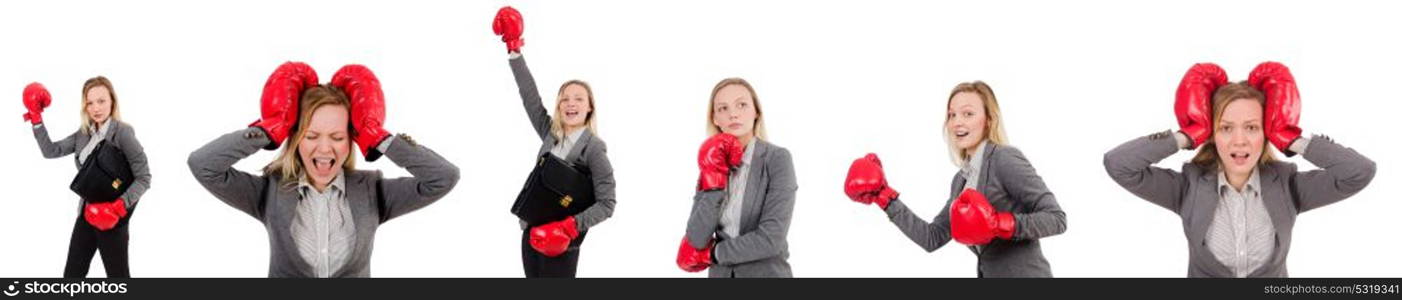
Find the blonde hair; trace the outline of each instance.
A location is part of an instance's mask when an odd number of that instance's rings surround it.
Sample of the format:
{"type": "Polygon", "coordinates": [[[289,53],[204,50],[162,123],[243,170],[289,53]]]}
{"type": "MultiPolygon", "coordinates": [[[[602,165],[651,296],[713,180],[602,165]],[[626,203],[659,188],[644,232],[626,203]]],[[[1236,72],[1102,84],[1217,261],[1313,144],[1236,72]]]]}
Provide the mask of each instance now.
{"type": "Polygon", "coordinates": [[[104,87],[108,90],[110,101],[111,109],[108,120],[121,120],[118,105],[117,96],[112,84],[109,79],[103,76],[96,76],[85,81],[81,94],[82,100],[80,107],[80,118],[81,124],[79,127],[84,134],[92,134],[90,126],[93,121],[87,112],[88,106],[87,95],[90,90],[99,86],[104,87]]]}
{"type": "MultiPolygon", "coordinates": [[[[304,166],[298,152],[301,141],[305,136],[313,113],[318,109],[325,106],[341,106],[349,110],[350,106],[348,98],[339,88],[326,84],[306,89],[300,97],[297,125],[290,129],[294,132],[290,136],[287,143],[277,157],[264,168],[264,175],[271,175],[276,174],[284,185],[295,186],[299,181],[298,175],[303,173],[304,166]]],[[[354,169],[355,160],[354,155],[355,151],[347,151],[342,170],[349,171],[354,169]]],[[[351,130],[351,124],[347,122],[347,129],[351,130]]]]}
{"type": "Polygon", "coordinates": [[[557,99],[550,129],[551,134],[556,138],[557,143],[564,140],[564,127],[561,109],[561,104],[565,99],[564,92],[566,88],[572,85],[578,85],[585,89],[590,111],[586,116],[585,121],[585,128],[592,134],[597,136],[597,131],[594,119],[596,111],[592,89],[585,81],[575,79],[567,81],[561,85],[557,94],[557,99]]]}
{"type": "Polygon", "coordinates": [[[762,107],[755,91],[751,84],[741,78],[731,77],[722,80],[714,86],[708,104],[706,125],[707,123],[707,136],[711,136],[716,134],[722,132],[721,128],[714,124],[715,113],[714,104],[715,98],[720,90],[725,87],[732,85],[738,85],[744,87],[749,93],[753,102],[756,115],[752,132],[754,136],[762,140],[768,140],[764,124],[763,112],[762,107]]]}
{"type": "MultiPolygon", "coordinates": [[[[974,81],[961,83],[955,86],[948,95],[946,106],[947,110],[954,97],[961,93],[974,93],[981,98],[986,118],[986,126],[983,138],[994,144],[1006,145],[1010,142],[1005,133],[1001,110],[995,95],[990,86],[981,81],[974,81]]],[[[968,151],[972,150],[959,149],[953,140],[953,135],[948,126],[944,126],[943,132],[950,157],[954,164],[961,167],[973,154],[968,151]]],[[[946,114],[945,125],[952,119],[946,114]]]]}
{"type": "MultiPolygon", "coordinates": [[[[1211,110],[1212,118],[1212,129],[1215,133],[1216,128],[1220,125],[1222,114],[1228,104],[1240,100],[1253,100],[1258,102],[1264,112],[1265,95],[1243,81],[1222,86],[1213,93],[1211,110]]],[[[1213,139],[1208,137],[1190,162],[1211,170],[1217,170],[1221,165],[1221,160],[1213,139]]],[[[1276,160],[1270,149],[1270,143],[1263,143],[1260,158],[1257,165],[1264,165],[1276,160]]]]}

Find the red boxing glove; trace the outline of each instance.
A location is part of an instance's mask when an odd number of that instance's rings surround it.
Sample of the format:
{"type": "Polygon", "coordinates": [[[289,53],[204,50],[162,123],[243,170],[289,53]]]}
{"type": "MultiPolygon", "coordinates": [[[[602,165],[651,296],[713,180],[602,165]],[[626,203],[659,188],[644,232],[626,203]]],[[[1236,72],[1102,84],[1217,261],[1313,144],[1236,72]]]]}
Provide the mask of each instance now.
{"type": "Polygon", "coordinates": [[[520,38],[524,30],[523,19],[520,13],[515,9],[509,6],[501,7],[494,19],[492,26],[494,34],[502,37],[502,41],[507,45],[508,53],[515,52],[519,52],[520,47],[524,45],[524,41],[520,38]]]}
{"type": "Polygon", "coordinates": [[[1265,136],[1277,149],[1288,156],[1292,156],[1296,153],[1289,151],[1290,144],[1300,137],[1302,130],[1298,126],[1301,109],[1301,102],[1299,93],[1293,76],[1285,65],[1277,62],[1265,62],[1258,65],[1249,75],[1248,84],[1262,92],[1265,96],[1264,126],[1265,136]]]}
{"type": "Polygon", "coordinates": [[[890,200],[897,198],[900,194],[888,186],[881,162],[875,153],[870,153],[865,156],[854,160],[849,169],[845,183],[845,193],[854,201],[865,204],[875,203],[884,211],[889,204],[890,200]]]}
{"type": "Polygon", "coordinates": [[[303,91],[318,84],[318,76],[310,66],[300,62],[286,62],[279,66],[267,80],[264,87],[261,102],[261,119],[250,124],[251,127],[260,127],[272,142],[263,148],[269,150],[277,149],[289,135],[292,128],[297,125],[299,105],[299,100],[303,91]]]}
{"type": "Polygon", "coordinates": [[[1217,65],[1210,63],[1198,63],[1189,69],[1182,79],[1176,93],[1175,112],[1180,129],[1190,140],[1189,148],[1195,148],[1205,143],[1212,134],[1214,126],[1212,122],[1211,103],[1215,90],[1221,86],[1228,84],[1228,78],[1225,71],[1217,65]]]}
{"type": "Polygon", "coordinates": [[[953,238],[958,242],[969,245],[985,245],[994,238],[1010,239],[1015,229],[1015,220],[1012,214],[1007,212],[997,212],[986,199],[984,195],[974,189],[969,188],[964,190],[950,207],[950,227],[953,238]]]}
{"type": "Polygon", "coordinates": [[[679,267],[686,272],[697,272],[702,271],[708,268],[712,265],[712,261],[711,252],[714,246],[714,240],[708,241],[706,247],[702,249],[697,249],[691,246],[684,236],[681,242],[676,260],[679,267]]]}
{"type": "Polygon", "coordinates": [[[41,114],[51,103],[51,95],[43,85],[37,82],[33,82],[26,86],[23,93],[23,103],[28,112],[23,115],[24,120],[31,122],[32,125],[37,125],[42,123],[42,118],[41,114]]]}
{"type": "Polygon", "coordinates": [[[542,254],[548,257],[555,257],[565,252],[568,248],[572,240],[578,236],[577,225],[574,217],[570,216],[563,220],[544,224],[531,228],[529,242],[533,249],[542,254]]]}
{"type": "Polygon", "coordinates": [[[697,190],[700,191],[721,190],[727,187],[731,168],[740,165],[743,161],[744,147],[734,135],[723,133],[719,133],[707,139],[701,147],[698,156],[698,162],[700,173],[697,190]]]}
{"type": "Polygon", "coordinates": [[[384,98],[380,83],[375,75],[363,65],[351,64],[343,67],[334,74],[330,84],[344,91],[350,101],[350,115],[355,141],[367,161],[375,161],[382,155],[376,147],[392,135],[383,128],[386,113],[384,98]]]}
{"type": "Polygon", "coordinates": [[[90,203],[85,205],[84,212],[84,219],[91,225],[101,231],[111,230],[128,212],[124,200],[120,198],[114,201],[102,203],[90,203]]]}

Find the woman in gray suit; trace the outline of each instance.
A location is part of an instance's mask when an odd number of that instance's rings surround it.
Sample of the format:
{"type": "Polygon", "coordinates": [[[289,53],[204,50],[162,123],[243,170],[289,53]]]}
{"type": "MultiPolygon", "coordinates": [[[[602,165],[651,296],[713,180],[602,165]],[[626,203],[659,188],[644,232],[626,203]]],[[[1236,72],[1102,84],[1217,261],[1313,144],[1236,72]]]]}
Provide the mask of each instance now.
{"type": "Polygon", "coordinates": [[[1040,248],[1039,239],[1063,233],[1066,229],[1065,213],[1025,156],[1016,148],[1008,145],[997,100],[990,87],[981,81],[957,84],[948,97],[944,133],[951,157],[960,170],[953,178],[950,189],[951,197],[931,222],[926,222],[917,216],[898,199],[899,193],[888,186],[880,160],[873,153],[855,160],[849,170],[845,190],[849,198],[860,203],[877,204],[906,236],[929,252],[939,249],[952,239],[965,244],[978,257],[978,277],[1052,277],[1051,269],[1040,248]]]}
{"type": "Polygon", "coordinates": [[[1343,147],[1323,136],[1303,137],[1298,126],[1299,96],[1292,77],[1282,64],[1268,62],[1256,67],[1248,81],[1228,84],[1224,70],[1212,64],[1196,64],[1185,76],[1178,90],[1176,109],[1181,131],[1157,133],[1131,140],[1107,152],[1104,157],[1104,165],[1109,176],[1131,193],[1180,215],[1189,250],[1188,277],[1287,277],[1286,260],[1291,243],[1293,225],[1298,214],[1342,200],[1362,190],[1377,172],[1375,163],[1351,149],[1343,147]],[[1178,171],[1153,166],[1182,149],[1198,148],[1198,154],[1178,171]],[[1299,154],[1320,169],[1300,172],[1294,164],[1276,160],[1268,148],[1272,144],[1287,155],[1299,154]]]}
{"type": "Polygon", "coordinates": [[[39,83],[29,84],[24,93],[24,101],[28,111],[24,118],[33,124],[33,133],[44,158],[56,158],[75,153],[75,163],[80,168],[101,141],[107,141],[108,145],[120,149],[129,163],[135,179],[119,199],[108,202],[96,202],[80,201],[81,215],[76,219],[71,237],[64,274],[65,278],[85,278],[95,251],[100,251],[107,276],[111,278],[130,278],[128,259],[129,221],[141,197],[149,187],[151,178],[144,149],[135,136],[134,128],[121,120],[116,96],[111,82],[102,75],[86,80],[82,90],[83,97],[80,130],[57,142],[51,141],[46,127],[42,121],[41,111],[51,103],[49,92],[39,83]]]}
{"type": "Polygon", "coordinates": [[[701,171],[685,236],[681,242],[677,259],[678,266],[689,273],[709,269],[709,277],[793,277],[788,258],[787,234],[791,221],[797,187],[792,158],[788,150],[768,142],[763,121],[763,112],[753,87],[744,79],[731,78],[720,81],[713,89],[708,114],[708,132],[711,136],[702,145],[698,160],[701,171]]]}
{"type": "Polygon", "coordinates": [[[335,75],[330,84],[319,85],[314,72],[305,64],[289,62],[278,69],[265,86],[263,101],[263,118],[248,127],[223,135],[190,154],[188,164],[195,178],[219,200],[254,217],[264,224],[270,239],[269,277],[370,277],[370,259],[377,227],[382,223],[433,203],[447,194],[460,179],[457,167],[407,135],[392,136],[380,126],[384,120],[384,104],[378,81],[369,70],[357,65],[348,65],[335,75]],[[370,162],[382,155],[408,171],[413,177],[384,178],[380,172],[354,169],[353,140],[370,162]],[[276,149],[286,139],[287,145],[259,176],[232,168],[234,164],[262,149],[276,149]]]}
{"type": "MultiPolygon", "coordinates": [[[[508,42],[509,62],[516,81],[521,99],[531,125],[542,142],[535,157],[540,157],[548,153],[575,166],[580,166],[587,170],[592,180],[596,203],[583,211],[561,220],[530,227],[522,220],[522,263],[526,277],[575,277],[581,246],[589,229],[611,217],[615,206],[615,184],[612,167],[607,156],[607,147],[604,141],[596,135],[594,97],[589,84],[579,80],[570,80],[561,85],[558,92],[553,117],[547,113],[534,79],[519,51],[520,44],[508,42]]],[[[519,14],[507,7],[498,16],[498,22],[504,22],[513,27],[521,26],[519,14]]]]}

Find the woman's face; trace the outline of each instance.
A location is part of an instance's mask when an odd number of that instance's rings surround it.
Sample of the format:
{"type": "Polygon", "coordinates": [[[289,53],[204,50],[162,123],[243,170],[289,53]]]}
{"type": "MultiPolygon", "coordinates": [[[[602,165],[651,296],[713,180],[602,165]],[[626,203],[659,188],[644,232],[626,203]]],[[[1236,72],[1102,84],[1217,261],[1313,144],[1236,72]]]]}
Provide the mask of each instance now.
{"type": "Polygon", "coordinates": [[[348,128],[348,112],[345,106],[337,105],[326,105],[318,108],[312,114],[305,134],[300,142],[297,150],[303,165],[312,183],[319,190],[323,189],[333,180],[349,157],[350,151],[350,142],[348,128]]]}
{"type": "Polygon", "coordinates": [[[563,124],[566,130],[571,131],[585,125],[588,116],[592,111],[589,101],[589,93],[583,86],[576,84],[571,84],[562,90],[559,101],[556,108],[562,118],[563,124]]]}
{"type": "Polygon", "coordinates": [[[969,92],[961,92],[954,95],[950,100],[947,115],[947,120],[945,125],[947,133],[951,136],[956,147],[961,150],[973,150],[984,139],[988,120],[982,99],[977,93],[969,92]]]}
{"type": "Polygon", "coordinates": [[[1264,149],[1263,117],[1261,101],[1252,99],[1233,100],[1224,108],[1213,134],[1213,139],[1218,155],[1226,173],[1236,178],[1244,178],[1250,175],[1260,158],[1264,149]]]}
{"type": "Polygon", "coordinates": [[[85,102],[86,112],[90,120],[96,124],[101,124],[108,120],[111,113],[112,103],[110,90],[104,86],[99,85],[90,88],[85,96],[85,102]]]}
{"type": "Polygon", "coordinates": [[[724,132],[738,137],[743,141],[747,141],[752,136],[757,114],[754,104],[754,100],[748,89],[738,84],[733,84],[721,88],[712,100],[713,118],[712,123],[724,132]]]}

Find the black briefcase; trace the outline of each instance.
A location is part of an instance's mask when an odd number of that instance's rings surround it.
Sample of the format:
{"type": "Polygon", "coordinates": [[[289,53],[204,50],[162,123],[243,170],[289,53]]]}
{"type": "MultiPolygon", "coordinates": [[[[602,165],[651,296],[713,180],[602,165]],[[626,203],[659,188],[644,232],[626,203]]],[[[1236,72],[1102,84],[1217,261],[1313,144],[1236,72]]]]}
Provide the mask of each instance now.
{"type": "Polygon", "coordinates": [[[85,160],[78,173],[70,184],[70,189],[76,193],[83,199],[90,203],[110,202],[119,198],[130,186],[134,180],[134,176],[127,158],[120,149],[103,140],[94,149],[85,160]]]}
{"type": "Polygon", "coordinates": [[[549,153],[545,153],[540,157],[510,211],[532,227],[551,222],[558,221],[581,212],[596,203],[592,178],[587,169],[577,167],[549,153]]]}

